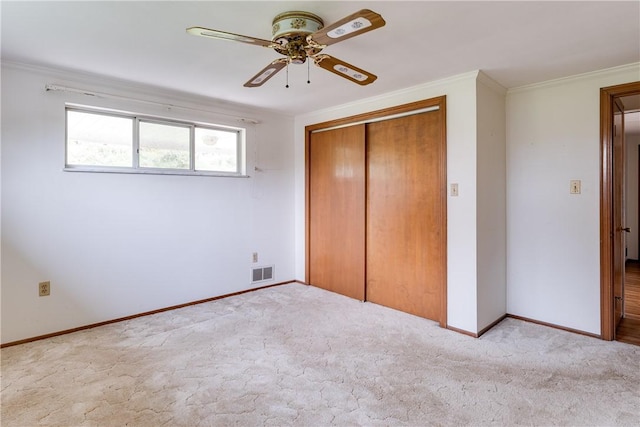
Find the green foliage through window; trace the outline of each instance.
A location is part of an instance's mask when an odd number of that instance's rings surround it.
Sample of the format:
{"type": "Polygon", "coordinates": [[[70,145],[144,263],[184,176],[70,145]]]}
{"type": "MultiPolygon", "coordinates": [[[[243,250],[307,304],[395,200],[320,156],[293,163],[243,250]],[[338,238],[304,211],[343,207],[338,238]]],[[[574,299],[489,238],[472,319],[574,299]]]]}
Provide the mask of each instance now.
{"type": "Polygon", "coordinates": [[[66,111],[66,128],[67,132],[66,145],[66,168],[88,168],[119,170],[135,169],[140,171],[151,170],[177,171],[199,173],[241,175],[243,164],[243,129],[210,125],[204,125],[147,117],[142,117],[70,107],[66,111]]]}

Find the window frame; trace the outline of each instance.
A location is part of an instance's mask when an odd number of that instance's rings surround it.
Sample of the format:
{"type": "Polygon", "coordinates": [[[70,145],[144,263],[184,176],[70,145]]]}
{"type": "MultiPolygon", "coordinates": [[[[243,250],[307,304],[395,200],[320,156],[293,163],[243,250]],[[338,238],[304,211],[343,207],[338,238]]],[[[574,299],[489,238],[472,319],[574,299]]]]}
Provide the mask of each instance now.
{"type": "Polygon", "coordinates": [[[64,172],[87,172],[137,174],[172,175],[227,177],[239,177],[244,178],[249,177],[246,173],[246,136],[247,128],[169,118],[144,114],[138,114],[115,110],[98,108],[72,104],[66,104],[65,111],[64,172]],[[68,138],[69,130],[68,115],[69,111],[130,119],[132,120],[132,166],[124,166],[77,165],[68,163],[68,138]],[[189,128],[189,169],[180,168],[140,167],[140,122],[151,123],[185,128],[189,128]],[[225,171],[212,171],[195,169],[196,151],[195,132],[197,128],[236,133],[236,170],[231,172],[225,171]]]}

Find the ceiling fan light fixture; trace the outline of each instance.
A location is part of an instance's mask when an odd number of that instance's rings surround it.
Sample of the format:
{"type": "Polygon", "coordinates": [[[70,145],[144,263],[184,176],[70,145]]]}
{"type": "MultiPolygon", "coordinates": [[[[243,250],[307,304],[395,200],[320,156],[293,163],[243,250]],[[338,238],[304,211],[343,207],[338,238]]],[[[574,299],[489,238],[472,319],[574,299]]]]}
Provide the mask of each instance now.
{"type": "Polygon", "coordinates": [[[285,40],[292,35],[306,35],[314,33],[324,27],[324,21],[318,16],[309,12],[297,11],[291,11],[279,14],[273,19],[272,30],[272,41],[278,41],[285,38],[285,40]]]}
{"type": "Polygon", "coordinates": [[[333,38],[338,38],[343,37],[349,34],[363,29],[371,26],[373,24],[369,20],[363,17],[359,17],[338,27],[328,32],[326,36],[333,38]]]}

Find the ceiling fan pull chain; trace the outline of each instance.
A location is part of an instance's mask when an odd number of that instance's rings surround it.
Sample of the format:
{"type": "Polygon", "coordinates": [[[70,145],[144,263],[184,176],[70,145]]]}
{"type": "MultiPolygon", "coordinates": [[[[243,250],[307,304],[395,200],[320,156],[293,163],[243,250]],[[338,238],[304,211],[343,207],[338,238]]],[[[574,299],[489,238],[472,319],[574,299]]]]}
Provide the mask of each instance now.
{"type": "Polygon", "coordinates": [[[308,69],[308,78],[307,83],[310,84],[310,60],[307,61],[308,69]]]}
{"type": "Polygon", "coordinates": [[[286,86],[284,87],[289,88],[289,82],[288,84],[289,76],[289,65],[287,61],[286,70],[286,86]]]}

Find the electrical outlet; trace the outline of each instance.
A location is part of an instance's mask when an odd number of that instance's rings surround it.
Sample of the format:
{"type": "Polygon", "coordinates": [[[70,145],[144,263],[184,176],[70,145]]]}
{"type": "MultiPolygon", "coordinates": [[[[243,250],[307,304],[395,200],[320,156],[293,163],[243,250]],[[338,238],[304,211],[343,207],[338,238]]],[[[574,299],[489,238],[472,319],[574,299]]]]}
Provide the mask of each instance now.
{"type": "Polygon", "coordinates": [[[46,282],[40,282],[38,285],[39,292],[39,296],[49,296],[50,294],[50,282],[48,281],[44,281],[46,282]]]}
{"type": "Polygon", "coordinates": [[[256,252],[255,251],[252,255],[252,261],[253,263],[257,263],[258,261],[258,253],[256,252]]]}

